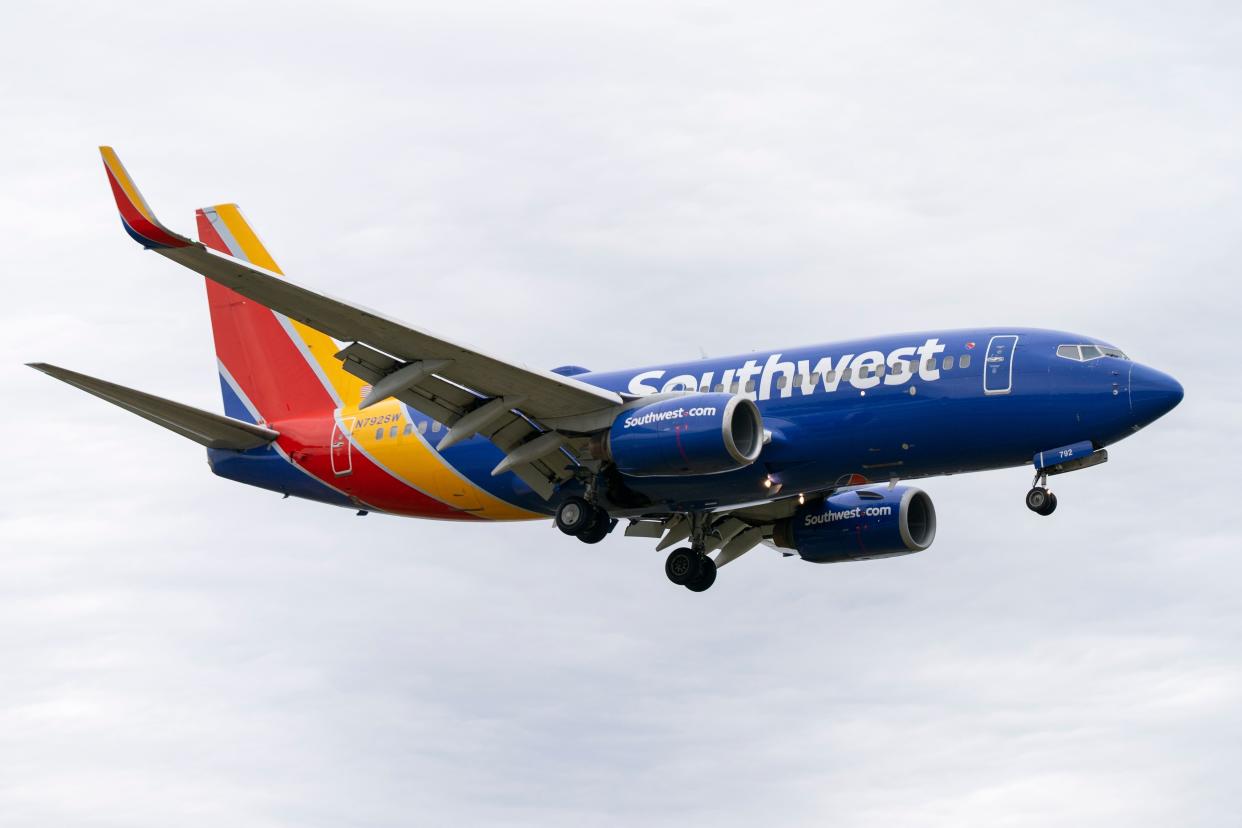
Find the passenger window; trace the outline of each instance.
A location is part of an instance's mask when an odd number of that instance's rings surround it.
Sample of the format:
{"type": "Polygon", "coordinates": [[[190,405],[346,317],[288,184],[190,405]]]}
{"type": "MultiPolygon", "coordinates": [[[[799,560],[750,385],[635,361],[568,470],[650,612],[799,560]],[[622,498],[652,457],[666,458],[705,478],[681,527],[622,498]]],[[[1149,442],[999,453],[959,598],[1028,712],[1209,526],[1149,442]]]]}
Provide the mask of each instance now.
{"type": "Polygon", "coordinates": [[[717,383],[714,389],[715,392],[720,393],[724,391],[724,385],[721,383],[717,383]]]}
{"type": "Polygon", "coordinates": [[[390,428],[389,435],[390,438],[396,438],[398,434],[399,429],[399,425],[394,425],[390,428]]]}
{"type": "Polygon", "coordinates": [[[852,369],[848,368],[842,372],[841,377],[842,381],[850,381],[852,377],[852,369]]]}
{"type": "Polygon", "coordinates": [[[439,433],[442,428],[442,423],[438,421],[433,421],[431,429],[433,433],[439,433]]]}
{"type": "Polygon", "coordinates": [[[825,383],[831,384],[835,380],[836,376],[836,372],[829,370],[825,375],[825,383]]]}
{"type": "Polygon", "coordinates": [[[745,388],[746,392],[750,393],[755,391],[755,383],[753,380],[747,382],[745,388]]]}
{"type": "Polygon", "coordinates": [[[875,375],[878,377],[884,377],[886,370],[886,366],[882,364],[875,368],[875,375]]]}
{"type": "Polygon", "coordinates": [[[418,423],[418,429],[419,433],[425,435],[427,431],[427,421],[422,421],[418,423]]]}
{"type": "Polygon", "coordinates": [[[787,385],[787,380],[785,376],[782,376],[777,378],[776,384],[778,389],[784,389],[787,385]]]}
{"type": "Polygon", "coordinates": [[[412,423],[407,423],[404,428],[403,435],[408,436],[412,434],[414,427],[412,423]]]}
{"type": "Polygon", "coordinates": [[[968,354],[961,356],[959,364],[959,368],[965,369],[969,367],[971,362],[971,356],[968,354]]]}
{"type": "MultiPolygon", "coordinates": [[[[819,382],[820,375],[814,373],[809,376],[809,383],[813,386],[819,382]]],[[[830,380],[831,378],[831,372],[830,371],[826,377],[830,380]]]]}
{"type": "Polygon", "coordinates": [[[380,440],[383,438],[385,429],[381,427],[376,430],[375,439],[380,440]]]}

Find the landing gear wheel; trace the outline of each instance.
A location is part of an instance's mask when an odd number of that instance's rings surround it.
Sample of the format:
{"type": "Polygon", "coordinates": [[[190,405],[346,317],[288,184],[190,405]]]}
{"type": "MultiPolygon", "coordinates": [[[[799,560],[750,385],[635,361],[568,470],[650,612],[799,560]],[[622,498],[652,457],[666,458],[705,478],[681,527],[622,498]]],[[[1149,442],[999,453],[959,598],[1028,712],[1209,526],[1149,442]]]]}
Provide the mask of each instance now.
{"type": "Polygon", "coordinates": [[[1057,496],[1053,493],[1048,493],[1048,499],[1045,505],[1038,513],[1043,516],[1051,515],[1057,509],[1057,496]]]}
{"type": "Polygon", "coordinates": [[[666,560],[665,569],[666,575],[671,582],[680,586],[685,586],[698,575],[698,554],[689,548],[680,548],[673,551],[666,560]]]}
{"type": "Polygon", "coordinates": [[[1038,486],[1029,490],[1025,497],[1026,505],[1028,509],[1039,514],[1048,514],[1044,510],[1046,509],[1051,497],[1050,493],[1044,488],[1038,486]]]}
{"type": "Polygon", "coordinates": [[[711,587],[716,579],[717,569],[713,560],[705,556],[700,556],[699,563],[699,567],[696,577],[685,584],[686,588],[693,592],[701,592],[705,591],[711,587]]]}
{"type": "Polygon", "coordinates": [[[555,516],[555,522],[558,529],[569,536],[579,536],[589,528],[595,517],[596,509],[582,498],[575,496],[567,497],[560,505],[555,516]]]}
{"type": "Polygon", "coordinates": [[[615,525],[615,521],[608,516],[607,512],[601,509],[595,508],[593,512],[594,516],[592,522],[578,535],[578,539],[584,543],[593,544],[600,542],[607,536],[615,525]]]}

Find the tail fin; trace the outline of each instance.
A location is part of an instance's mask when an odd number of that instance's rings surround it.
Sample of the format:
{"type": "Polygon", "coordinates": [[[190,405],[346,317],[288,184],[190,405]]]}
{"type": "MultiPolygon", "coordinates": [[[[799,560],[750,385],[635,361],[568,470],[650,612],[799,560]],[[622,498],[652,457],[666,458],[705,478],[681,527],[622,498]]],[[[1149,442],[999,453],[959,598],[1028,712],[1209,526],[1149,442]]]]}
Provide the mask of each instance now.
{"type": "MultiPolygon", "coordinates": [[[[226,412],[232,417],[256,422],[268,421],[360,403],[363,381],[345,372],[334,355],[339,349],[329,336],[256,303],[211,280],[206,280],[211,319],[226,412]]],[[[199,240],[209,248],[276,273],[281,271],[235,204],[223,204],[199,209],[196,213],[199,240]]]]}

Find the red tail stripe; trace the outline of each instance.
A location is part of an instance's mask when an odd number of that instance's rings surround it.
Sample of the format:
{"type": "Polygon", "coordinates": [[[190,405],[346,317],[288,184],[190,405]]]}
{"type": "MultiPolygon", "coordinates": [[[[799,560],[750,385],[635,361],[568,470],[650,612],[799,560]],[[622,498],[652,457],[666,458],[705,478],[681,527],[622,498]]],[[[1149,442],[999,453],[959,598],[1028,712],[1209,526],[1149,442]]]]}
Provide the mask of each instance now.
{"type": "MultiPolygon", "coordinates": [[[[264,419],[269,420],[315,412],[332,412],[335,402],[272,311],[211,280],[206,281],[215,345],[218,357],[264,419]]],[[[231,253],[205,215],[200,210],[197,216],[199,238],[207,246],[226,254],[231,253]]]]}

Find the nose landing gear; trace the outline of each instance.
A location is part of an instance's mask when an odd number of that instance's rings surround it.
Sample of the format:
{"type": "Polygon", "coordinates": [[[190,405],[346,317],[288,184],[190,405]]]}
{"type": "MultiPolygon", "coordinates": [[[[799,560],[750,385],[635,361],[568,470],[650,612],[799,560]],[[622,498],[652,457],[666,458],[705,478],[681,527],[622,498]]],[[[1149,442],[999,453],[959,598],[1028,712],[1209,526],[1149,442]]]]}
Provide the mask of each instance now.
{"type": "Polygon", "coordinates": [[[1025,497],[1026,506],[1032,511],[1042,516],[1050,516],[1057,507],[1057,496],[1046,488],[1047,473],[1041,472],[1036,474],[1033,486],[1027,493],[1025,497]]]}

